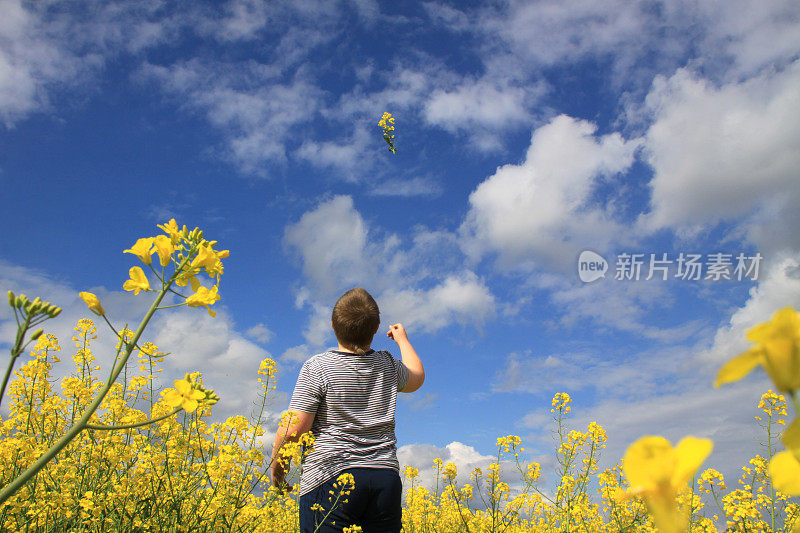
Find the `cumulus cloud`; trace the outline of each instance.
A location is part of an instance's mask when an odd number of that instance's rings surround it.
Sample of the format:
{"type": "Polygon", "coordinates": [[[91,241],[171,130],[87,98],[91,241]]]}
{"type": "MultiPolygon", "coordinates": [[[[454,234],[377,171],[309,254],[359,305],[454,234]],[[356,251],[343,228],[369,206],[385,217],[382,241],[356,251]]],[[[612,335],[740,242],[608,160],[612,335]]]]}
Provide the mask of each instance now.
{"type": "Polygon", "coordinates": [[[50,100],[48,90],[60,83],[74,83],[80,72],[91,65],[91,61],[74,54],[60,45],[58,36],[52,34],[53,28],[49,26],[36,6],[17,0],[1,0],[0,11],[3,15],[0,21],[0,120],[8,127],[29,113],[47,106],[50,100]]]}
{"type": "Polygon", "coordinates": [[[717,70],[724,70],[722,76],[729,81],[751,76],[765,69],[780,67],[796,58],[800,41],[800,10],[793,0],[780,0],[759,5],[743,0],[735,0],[723,3],[713,2],[693,4],[697,18],[704,23],[705,32],[698,44],[700,61],[712,67],[715,60],[725,59],[717,70]]]}
{"type": "Polygon", "coordinates": [[[295,138],[298,127],[311,121],[315,110],[319,107],[322,91],[300,70],[288,81],[278,81],[275,77],[281,73],[265,64],[248,63],[243,65],[229,64],[209,64],[195,59],[166,66],[147,64],[140,69],[139,79],[156,81],[167,93],[181,99],[187,107],[203,112],[211,124],[225,132],[226,146],[223,155],[248,175],[268,176],[264,167],[267,162],[284,162],[287,158],[287,144],[295,138]],[[251,83],[250,77],[262,79],[265,83],[251,83]]]}
{"type": "Polygon", "coordinates": [[[424,107],[423,116],[428,123],[442,128],[452,133],[460,132],[465,133],[479,149],[486,151],[501,149],[501,139],[498,134],[530,120],[525,103],[535,98],[537,92],[534,87],[517,87],[501,86],[486,80],[480,80],[476,82],[467,82],[450,90],[438,89],[431,94],[424,107]]]}
{"type": "Polygon", "coordinates": [[[480,325],[495,314],[495,299],[488,287],[472,272],[466,271],[458,274],[449,275],[440,283],[428,289],[388,289],[380,294],[380,300],[383,314],[389,318],[389,322],[403,321],[405,326],[424,331],[431,332],[436,331],[452,323],[480,325]]]}
{"type": "Polygon", "coordinates": [[[789,195],[796,199],[800,193],[796,172],[800,165],[800,61],[780,73],[770,72],[740,83],[733,83],[719,87],[697,77],[687,70],[681,70],[668,79],[659,78],[647,98],[647,105],[655,119],[646,134],[646,155],[653,169],[651,211],[641,221],[652,230],[668,227],[676,228],[741,218],[760,208],[777,196],[789,195]]]}
{"type": "Polygon", "coordinates": [[[263,343],[267,343],[273,338],[274,332],[269,329],[266,325],[262,323],[258,323],[250,328],[246,331],[246,335],[251,338],[259,342],[263,343]]]}
{"type": "Polygon", "coordinates": [[[442,264],[438,255],[449,240],[446,235],[425,231],[417,232],[412,242],[406,245],[395,235],[379,236],[372,232],[349,196],[336,196],[302,215],[298,221],[286,227],[285,242],[299,257],[306,283],[298,292],[297,307],[308,307],[311,313],[305,336],[310,345],[319,346],[330,338],[330,309],[335,299],[345,290],[360,285],[371,291],[381,307],[384,322],[402,322],[408,326],[431,332],[453,323],[481,325],[496,312],[495,298],[486,284],[474,272],[461,268],[451,271],[437,269],[442,264]],[[432,262],[426,266],[429,256],[432,262]]]}
{"type": "Polygon", "coordinates": [[[500,265],[504,267],[531,264],[562,270],[571,265],[580,250],[590,245],[601,252],[614,239],[619,227],[610,214],[590,202],[595,185],[601,176],[611,176],[630,168],[639,141],[626,141],[617,133],[596,137],[596,125],[562,115],[534,131],[525,161],[518,165],[511,164],[503,166],[478,186],[469,197],[470,209],[461,228],[464,249],[475,258],[488,253],[497,253],[500,265]]]}
{"type": "Polygon", "coordinates": [[[551,298],[561,312],[557,321],[557,327],[575,328],[590,324],[599,331],[615,330],[628,332],[663,343],[686,342],[702,329],[704,323],[694,320],[690,320],[673,327],[653,325],[651,312],[658,314],[674,308],[677,300],[673,293],[679,281],[666,282],[655,276],[650,282],[643,279],[632,282],[620,282],[610,279],[591,284],[559,283],[552,287],[551,298]]]}
{"type": "MultiPolygon", "coordinates": [[[[436,486],[436,472],[433,461],[438,458],[444,463],[453,462],[459,470],[459,481],[463,483],[469,479],[469,474],[476,468],[481,468],[484,472],[487,466],[494,461],[494,457],[490,455],[482,455],[474,447],[455,441],[442,448],[429,444],[411,444],[402,446],[396,451],[401,467],[408,466],[419,469],[421,485],[431,488],[436,486]]],[[[509,468],[509,472],[502,472],[507,475],[511,473],[509,468]]]]}
{"type": "Polygon", "coordinates": [[[361,215],[355,209],[351,196],[336,196],[330,200],[322,203],[315,209],[305,213],[299,221],[288,226],[285,231],[285,240],[289,247],[297,251],[302,261],[303,274],[312,286],[330,296],[335,290],[344,285],[355,284],[368,276],[369,261],[366,260],[365,251],[367,244],[367,227],[361,215]]]}
{"type": "Polygon", "coordinates": [[[745,350],[752,344],[745,340],[746,331],[759,323],[769,320],[776,311],[788,305],[800,309],[800,253],[787,253],[769,258],[766,270],[760,274],[760,282],[751,289],[748,300],[730,315],[730,319],[717,330],[712,346],[702,355],[711,363],[720,363],[745,350]]]}

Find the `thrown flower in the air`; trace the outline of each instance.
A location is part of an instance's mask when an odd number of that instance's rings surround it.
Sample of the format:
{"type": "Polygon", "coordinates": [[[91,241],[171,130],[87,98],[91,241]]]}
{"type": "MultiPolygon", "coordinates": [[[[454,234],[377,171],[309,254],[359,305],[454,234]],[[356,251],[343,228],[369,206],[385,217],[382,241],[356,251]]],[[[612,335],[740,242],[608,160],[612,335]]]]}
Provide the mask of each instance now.
{"type": "Polygon", "coordinates": [[[180,407],[189,413],[194,412],[199,405],[199,401],[206,398],[206,392],[199,387],[192,380],[188,374],[186,379],[176,380],[174,382],[175,389],[168,389],[163,393],[164,399],[168,405],[174,408],[180,407]]]}
{"type": "Polygon", "coordinates": [[[102,316],[106,313],[100,304],[99,300],[95,294],[88,292],[80,292],[79,295],[82,300],[86,303],[90,310],[99,316],[102,316]]]}
{"type": "Polygon", "coordinates": [[[186,304],[191,307],[196,307],[205,306],[212,317],[215,316],[215,312],[211,310],[209,306],[213,304],[221,298],[217,293],[217,286],[213,286],[212,289],[208,289],[202,286],[199,286],[194,294],[190,296],[186,299],[186,304]]]}
{"type": "Polygon", "coordinates": [[[395,128],[394,125],[395,120],[390,113],[384,112],[381,119],[378,124],[382,129],[383,133],[383,138],[388,145],[388,149],[394,154],[396,154],[396,150],[394,146],[394,136],[393,132],[395,128]]]}
{"type": "Polygon", "coordinates": [[[150,290],[149,282],[142,269],[137,266],[133,266],[129,271],[130,279],[124,282],[123,289],[127,291],[133,291],[136,296],[142,290],[146,291],[150,290]]]}
{"type": "Polygon", "coordinates": [[[146,238],[141,238],[129,249],[123,251],[123,253],[131,253],[139,257],[142,262],[147,265],[151,265],[151,256],[154,251],[153,248],[153,244],[156,238],[150,237],[146,238]]]}
{"type": "Polygon", "coordinates": [[[691,437],[684,437],[675,448],[664,438],[659,436],[644,436],[634,443],[628,448],[622,462],[624,472],[630,486],[627,497],[642,496],[645,500],[659,530],[666,533],[685,531],[689,515],[683,513],[678,509],[676,497],[686,486],[702,463],[711,452],[713,444],[710,440],[691,437]]]}
{"type": "Polygon", "coordinates": [[[714,387],[741,379],[757,366],[761,365],[781,392],[790,393],[800,389],[800,313],[789,306],[776,312],[770,321],[758,324],[747,332],[747,339],[757,344],[728,362],[719,370],[714,387]]]}

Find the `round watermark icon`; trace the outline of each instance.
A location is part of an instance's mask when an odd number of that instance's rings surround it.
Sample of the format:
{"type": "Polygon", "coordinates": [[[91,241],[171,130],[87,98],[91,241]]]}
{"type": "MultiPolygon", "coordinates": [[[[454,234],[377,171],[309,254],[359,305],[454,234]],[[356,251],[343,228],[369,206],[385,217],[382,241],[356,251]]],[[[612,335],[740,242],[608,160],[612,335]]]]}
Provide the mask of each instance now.
{"type": "Polygon", "coordinates": [[[580,253],[578,260],[578,275],[582,282],[589,283],[605,277],[608,267],[608,262],[600,255],[590,250],[586,250],[580,253]]]}

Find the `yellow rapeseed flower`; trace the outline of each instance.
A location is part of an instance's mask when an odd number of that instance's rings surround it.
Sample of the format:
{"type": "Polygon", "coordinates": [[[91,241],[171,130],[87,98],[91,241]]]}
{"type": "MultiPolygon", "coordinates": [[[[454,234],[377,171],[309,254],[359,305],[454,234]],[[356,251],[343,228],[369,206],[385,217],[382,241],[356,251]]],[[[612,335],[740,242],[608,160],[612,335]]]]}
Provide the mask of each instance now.
{"type": "Polygon", "coordinates": [[[769,471],[775,488],[785,493],[793,496],[800,495],[800,419],[796,419],[786,430],[781,439],[783,443],[786,447],[786,451],[776,454],[769,463],[769,471]]]}
{"type": "Polygon", "coordinates": [[[167,223],[162,225],[158,225],[158,227],[167,233],[173,245],[178,243],[180,241],[181,235],[180,229],[177,224],[174,218],[167,223]]]}
{"type": "Polygon", "coordinates": [[[90,310],[99,316],[103,316],[105,312],[100,303],[96,295],[92,293],[88,292],[80,292],[79,295],[82,300],[86,303],[90,310]]]}
{"type": "Polygon", "coordinates": [[[624,472],[630,484],[629,496],[643,496],[659,529],[664,533],[685,531],[688,516],[680,512],[677,506],[676,495],[683,489],[713,448],[713,444],[710,440],[691,437],[683,438],[674,449],[665,438],[658,436],[644,436],[634,443],[628,448],[622,462],[624,472]]]}
{"type": "Polygon", "coordinates": [[[186,300],[186,304],[191,307],[196,307],[205,306],[212,317],[215,316],[215,312],[208,307],[220,299],[220,297],[217,293],[217,286],[213,286],[210,290],[202,286],[199,286],[193,295],[189,296],[186,300]]]}
{"type": "Polygon", "coordinates": [[[174,247],[170,237],[162,235],[155,237],[154,243],[156,251],[159,256],[160,262],[163,267],[167,266],[170,262],[174,247]]]}
{"type": "Polygon", "coordinates": [[[151,265],[151,256],[154,251],[153,248],[153,244],[156,238],[150,237],[146,238],[141,238],[129,249],[123,251],[123,253],[131,253],[139,257],[142,262],[147,265],[151,265]]]}
{"type": "Polygon", "coordinates": [[[775,488],[782,492],[793,496],[800,495],[800,462],[796,456],[790,451],[784,451],[775,455],[769,463],[769,471],[775,488]]]}
{"type": "Polygon", "coordinates": [[[747,332],[747,339],[757,344],[728,362],[719,370],[714,387],[741,379],[757,366],[761,365],[781,392],[791,392],[800,389],[800,313],[789,306],[776,312],[771,321],[758,324],[747,332]]]}
{"type": "Polygon", "coordinates": [[[186,379],[174,381],[175,389],[169,389],[164,392],[164,398],[167,404],[173,407],[182,407],[185,411],[190,413],[195,411],[199,405],[199,400],[206,398],[205,392],[193,387],[193,383],[186,379]]]}
{"type": "Polygon", "coordinates": [[[129,271],[130,279],[124,282],[123,289],[127,291],[133,291],[136,295],[142,290],[146,291],[150,290],[149,282],[142,269],[137,266],[133,266],[129,271]]]}

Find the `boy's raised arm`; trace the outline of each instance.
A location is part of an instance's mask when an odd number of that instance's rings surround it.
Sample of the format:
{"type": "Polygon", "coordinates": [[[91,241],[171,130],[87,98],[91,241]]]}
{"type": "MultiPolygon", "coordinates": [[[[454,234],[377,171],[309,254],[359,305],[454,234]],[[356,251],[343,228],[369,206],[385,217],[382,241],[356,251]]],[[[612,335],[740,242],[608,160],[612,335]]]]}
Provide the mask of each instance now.
{"type": "Polygon", "coordinates": [[[398,323],[391,326],[386,335],[395,341],[400,349],[402,362],[407,368],[409,372],[408,380],[404,389],[399,392],[410,393],[416,391],[421,387],[425,379],[425,370],[419,357],[408,339],[407,334],[402,324],[398,323]]]}

